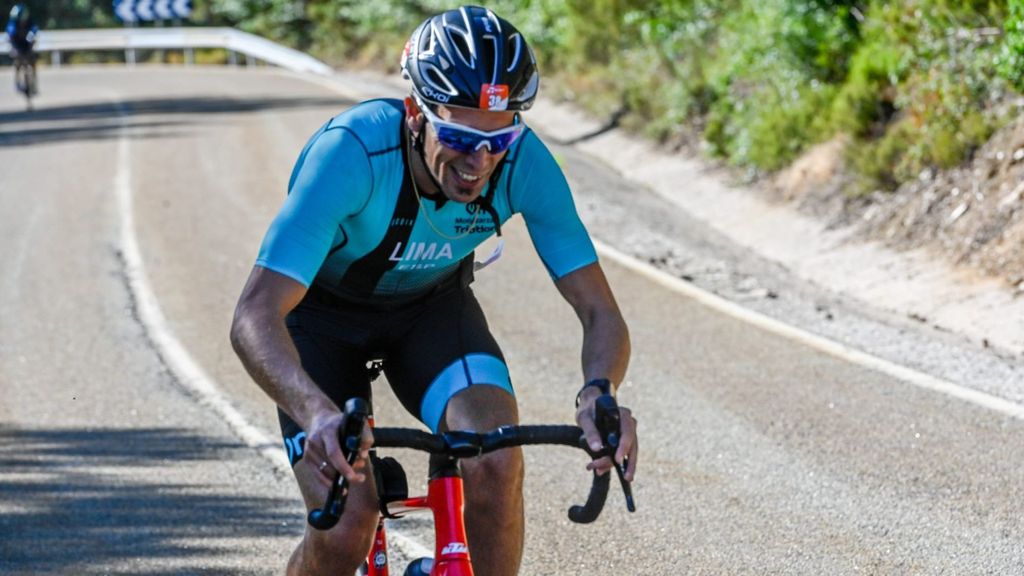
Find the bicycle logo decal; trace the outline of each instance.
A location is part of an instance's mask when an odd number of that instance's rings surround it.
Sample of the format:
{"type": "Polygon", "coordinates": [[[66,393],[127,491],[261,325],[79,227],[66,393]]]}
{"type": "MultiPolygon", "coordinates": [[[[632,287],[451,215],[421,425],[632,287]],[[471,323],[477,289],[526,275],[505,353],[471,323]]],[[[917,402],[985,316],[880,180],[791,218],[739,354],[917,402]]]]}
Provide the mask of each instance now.
{"type": "Polygon", "coordinates": [[[468,548],[466,544],[458,542],[453,542],[445,546],[442,551],[442,555],[468,553],[468,548]]]}

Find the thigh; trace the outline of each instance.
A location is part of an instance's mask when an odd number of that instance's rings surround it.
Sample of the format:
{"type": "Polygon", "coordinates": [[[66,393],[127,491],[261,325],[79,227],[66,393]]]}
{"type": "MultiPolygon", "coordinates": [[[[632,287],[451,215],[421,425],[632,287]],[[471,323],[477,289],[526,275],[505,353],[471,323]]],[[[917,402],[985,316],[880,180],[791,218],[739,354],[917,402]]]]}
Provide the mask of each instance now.
{"type": "MultiPolygon", "coordinates": [[[[301,361],[302,368],[325,394],[340,408],[352,397],[371,398],[370,384],[366,367],[369,356],[357,342],[341,336],[343,326],[334,327],[335,333],[325,328],[322,317],[317,317],[317,323],[308,322],[303,313],[293,314],[288,317],[288,329],[301,361]]],[[[301,460],[304,450],[306,432],[279,407],[278,414],[286,451],[293,468],[301,460]]]]}
{"type": "Polygon", "coordinates": [[[410,413],[416,416],[435,432],[442,428],[449,401],[456,395],[473,387],[486,386],[514,403],[514,394],[504,357],[488,326],[482,310],[470,289],[464,288],[438,298],[409,320],[409,326],[398,340],[389,344],[385,372],[396,395],[410,413]]]}

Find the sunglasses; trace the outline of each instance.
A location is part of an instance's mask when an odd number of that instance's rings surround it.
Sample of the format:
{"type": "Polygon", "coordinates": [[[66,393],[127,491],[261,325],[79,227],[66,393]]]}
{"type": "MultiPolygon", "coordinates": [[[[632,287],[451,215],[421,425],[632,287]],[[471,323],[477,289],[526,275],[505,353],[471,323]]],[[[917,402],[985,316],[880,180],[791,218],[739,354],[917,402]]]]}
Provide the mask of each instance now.
{"type": "Polygon", "coordinates": [[[492,131],[483,131],[456,123],[443,120],[433,113],[420,99],[416,98],[417,103],[429,122],[433,124],[439,141],[445,146],[463,154],[471,154],[482,147],[486,147],[491,154],[499,154],[507,150],[523,132],[524,125],[520,123],[518,113],[513,125],[492,131]]]}

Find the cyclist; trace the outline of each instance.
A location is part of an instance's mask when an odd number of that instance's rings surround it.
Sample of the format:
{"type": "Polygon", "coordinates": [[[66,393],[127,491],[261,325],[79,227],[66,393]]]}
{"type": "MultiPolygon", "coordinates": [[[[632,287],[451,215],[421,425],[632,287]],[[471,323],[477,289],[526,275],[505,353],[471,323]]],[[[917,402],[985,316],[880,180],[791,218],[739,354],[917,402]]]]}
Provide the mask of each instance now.
{"type": "MultiPolygon", "coordinates": [[[[414,30],[401,57],[402,73],[412,84],[404,100],[368,100],[333,118],[312,136],[297,160],[290,179],[288,197],[265,236],[256,262],[237,305],[231,332],[232,344],[251,376],[277,404],[285,443],[307,509],[320,506],[336,472],[353,482],[342,522],[326,533],[308,529],[289,562],[288,574],[352,574],[367,555],[378,517],[374,489],[365,457],[350,468],[341,455],[336,435],[346,398],[369,395],[366,361],[383,355],[385,375],[403,406],[433,430],[464,429],[487,430],[518,421],[517,406],[504,357],[469,286],[474,272],[473,250],[517,213],[522,215],[536,250],[561,294],[575,310],[583,326],[583,386],[577,394],[577,421],[592,444],[601,445],[593,420],[593,405],[601,392],[612,392],[625,376],[629,354],[629,335],[588,235],[579,219],[565,178],[550,152],[520,117],[536,98],[539,78],[533,53],[515,27],[485,8],[465,7],[430,17],[414,30]]],[[[504,450],[463,462],[469,547],[481,576],[517,573],[523,546],[522,452],[504,450]]],[[[626,478],[634,478],[637,450],[635,419],[623,408],[623,438],[615,459],[628,462],[626,478]]],[[[606,457],[587,466],[606,473],[612,464],[606,457]]]]}
{"type": "MultiPolygon", "coordinates": [[[[35,59],[35,54],[33,50],[34,43],[38,34],[38,28],[32,19],[28,7],[23,3],[19,3],[11,8],[6,30],[11,47],[11,57],[14,62],[16,73],[16,79],[21,77],[17,74],[22,66],[30,66],[32,74],[28,77],[34,77],[35,59]]],[[[34,95],[36,88],[33,81],[32,86],[27,86],[23,89],[30,92],[34,95]]]]}

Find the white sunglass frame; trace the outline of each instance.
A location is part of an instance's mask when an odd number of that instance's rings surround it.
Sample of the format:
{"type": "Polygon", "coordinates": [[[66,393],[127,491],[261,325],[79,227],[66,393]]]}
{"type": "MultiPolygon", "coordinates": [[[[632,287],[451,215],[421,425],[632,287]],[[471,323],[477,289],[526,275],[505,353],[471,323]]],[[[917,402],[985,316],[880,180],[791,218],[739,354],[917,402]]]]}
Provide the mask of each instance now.
{"type": "MultiPolygon", "coordinates": [[[[478,150],[485,145],[490,153],[492,149],[488,139],[494,137],[517,132],[521,132],[525,127],[521,120],[518,112],[515,113],[513,125],[491,131],[484,131],[455,122],[447,121],[442,119],[432,112],[429,108],[418,96],[414,96],[415,101],[430,123],[434,124],[436,128],[448,128],[462,131],[479,136],[484,137],[476,146],[473,151],[478,150]]],[[[448,146],[442,142],[440,143],[448,148],[448,146]]],[[[519,137],[517,135],[513,142],[519,137]]]]}

